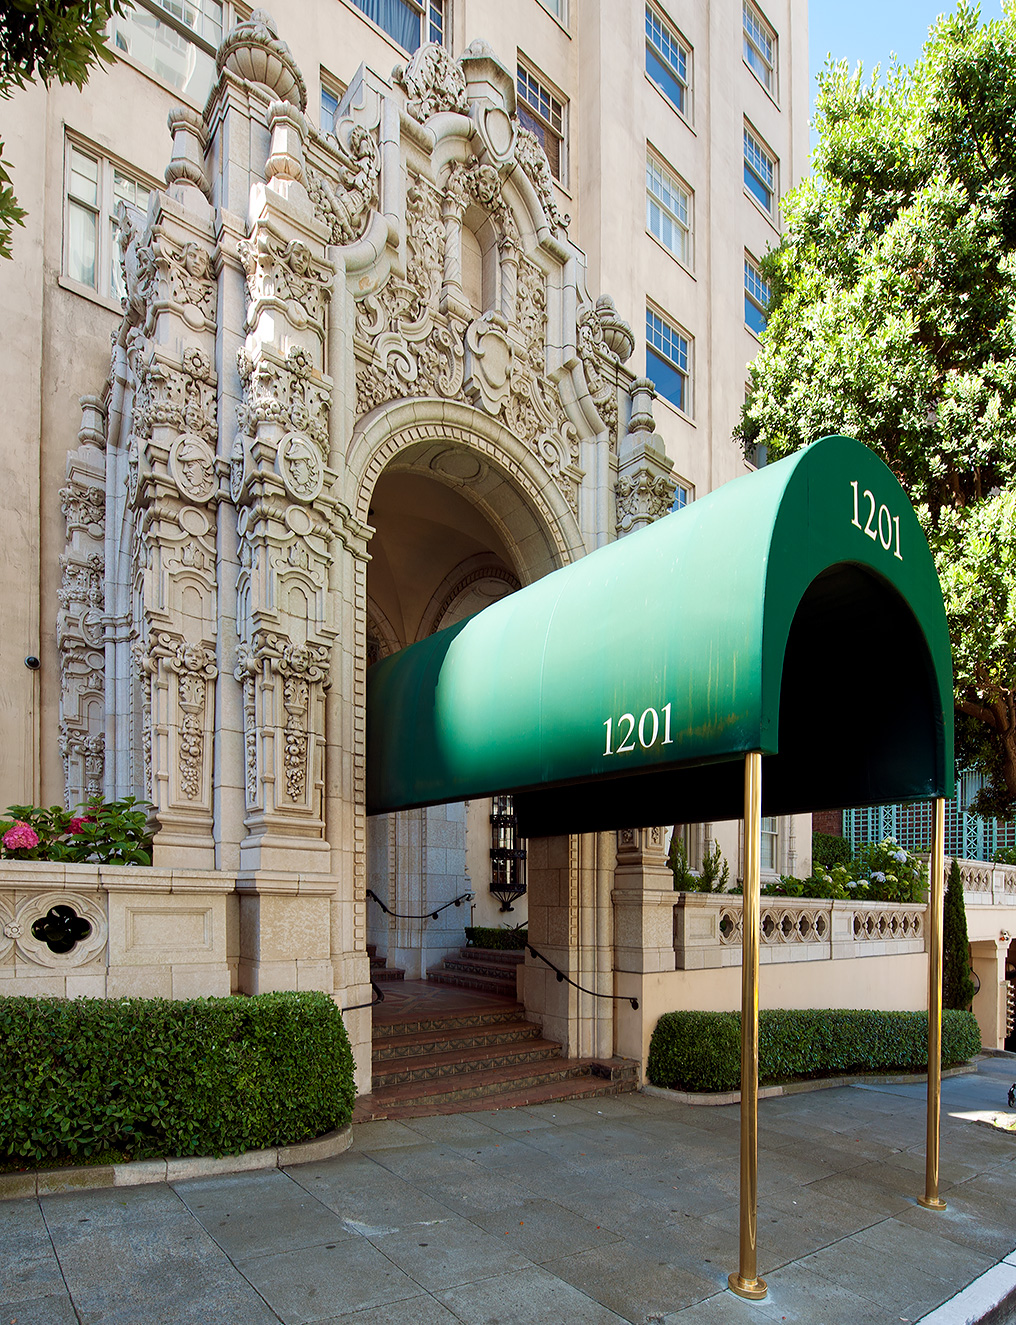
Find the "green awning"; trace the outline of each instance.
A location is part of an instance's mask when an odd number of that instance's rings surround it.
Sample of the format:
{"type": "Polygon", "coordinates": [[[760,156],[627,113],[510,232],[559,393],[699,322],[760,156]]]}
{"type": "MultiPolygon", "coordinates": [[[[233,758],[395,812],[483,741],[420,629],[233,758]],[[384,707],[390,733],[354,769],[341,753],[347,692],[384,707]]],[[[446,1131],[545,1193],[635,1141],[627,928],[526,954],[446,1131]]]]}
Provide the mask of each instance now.
{"type": "Polygon", "coordinates": [[[367,809],[369,814],[512,791],[522,831],[528,835],[740,817],[743,798],[742,755],[763,751],[763,814],[778,814],[953,794],[952,679],[949,640],[939,584],[930,551],[907,496],[891,472],[869,449],[849,438],[831,437],[723,487],[635,534],[601,548],[456,625],[377,663],[367,674],[367,809]]]}

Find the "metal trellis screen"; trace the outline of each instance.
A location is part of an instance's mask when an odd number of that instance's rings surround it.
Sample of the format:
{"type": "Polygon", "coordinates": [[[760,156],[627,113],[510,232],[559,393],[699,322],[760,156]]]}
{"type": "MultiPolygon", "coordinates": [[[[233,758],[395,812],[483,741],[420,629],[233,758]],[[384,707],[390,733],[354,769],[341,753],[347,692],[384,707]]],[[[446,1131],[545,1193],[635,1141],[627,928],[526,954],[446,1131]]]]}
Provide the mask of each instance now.
{"type": "MultiPolygon", "coordinates": [[[[946,805],[945,850],[947,855],[972,860],[991,860],[998,850],[1016,848],[1016,825],[982,818],[969,812],[967,808],[983,784],[983,778],[976,772],[957,773],[956,794],[946,805]]],[[[913,851],[927,851],[931,838],[932,809],[930,801],[908,804],[890,804],[843,811],[843,833],[855,853],[862,843],[892,838],[903,848],[913,851]]]]}

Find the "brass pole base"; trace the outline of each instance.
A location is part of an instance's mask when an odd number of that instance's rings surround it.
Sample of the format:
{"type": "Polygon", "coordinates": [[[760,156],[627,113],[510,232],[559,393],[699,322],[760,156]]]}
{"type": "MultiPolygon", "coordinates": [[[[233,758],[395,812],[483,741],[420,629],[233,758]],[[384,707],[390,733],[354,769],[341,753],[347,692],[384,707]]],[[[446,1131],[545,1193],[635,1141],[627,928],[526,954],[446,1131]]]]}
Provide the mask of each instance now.
{"type": "Polygon", "coordinates": [[[947,1209],[947,1205],[945,1201],[938,1197],[934,1197],[930,1198],[926,1196],[916,1198],[918,1203],[925,1208],[936,1211],[943,1211],[947,1209]]]}
{"type": "Polygon", "coordinates": [[[768,1290],[766,1282],[760,1278],[749,1280],[743,1279],[739,1273],[733,1273],[728,1276],[729,1289],[737,1295],[750,1300],[760,1300],[766,1298],[768,1290]]]}

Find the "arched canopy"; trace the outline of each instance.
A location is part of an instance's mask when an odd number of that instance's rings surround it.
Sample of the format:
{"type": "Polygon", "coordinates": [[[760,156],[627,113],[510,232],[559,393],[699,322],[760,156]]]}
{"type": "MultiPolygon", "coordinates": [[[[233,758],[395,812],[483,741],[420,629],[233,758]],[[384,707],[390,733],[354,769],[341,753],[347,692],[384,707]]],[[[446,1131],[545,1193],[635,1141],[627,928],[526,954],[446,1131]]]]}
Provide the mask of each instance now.
{"type": "Polygon", "coordinates": [[[951,656],[940,587],[926,540],[902,486],[872,451],[850,438],[831,437],[726,485],[682,510],[549,575],[497,604],[377,664],[368,674],[368,813],[513,791],[522,832],[533,835],[644,824],[736,818],[742,811],[744,753],[763,751],[763,813],[774,814],[953,794],[951,656]]]}

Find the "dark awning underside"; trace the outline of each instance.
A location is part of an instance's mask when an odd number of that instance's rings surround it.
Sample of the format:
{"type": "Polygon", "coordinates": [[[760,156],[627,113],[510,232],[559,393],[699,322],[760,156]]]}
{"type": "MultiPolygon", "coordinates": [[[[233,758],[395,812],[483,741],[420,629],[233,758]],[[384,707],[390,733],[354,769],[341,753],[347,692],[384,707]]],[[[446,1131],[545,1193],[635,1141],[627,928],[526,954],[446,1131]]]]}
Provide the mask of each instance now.
{"type": "Polygon", "coordinates": [[[742,756],[763,751],[763,814],[777,814],[953,794],[951,657],[941,594],[930,551],[909,501],[894,476],[870,450],[852,439],[832,437],[726,485],[682,510],[547,576],[480,613],[375,665],[368,673],[367,808],[370,814],[514,791],[521,832],[530,835],[740,817],[743,798],[742,756]]]}

